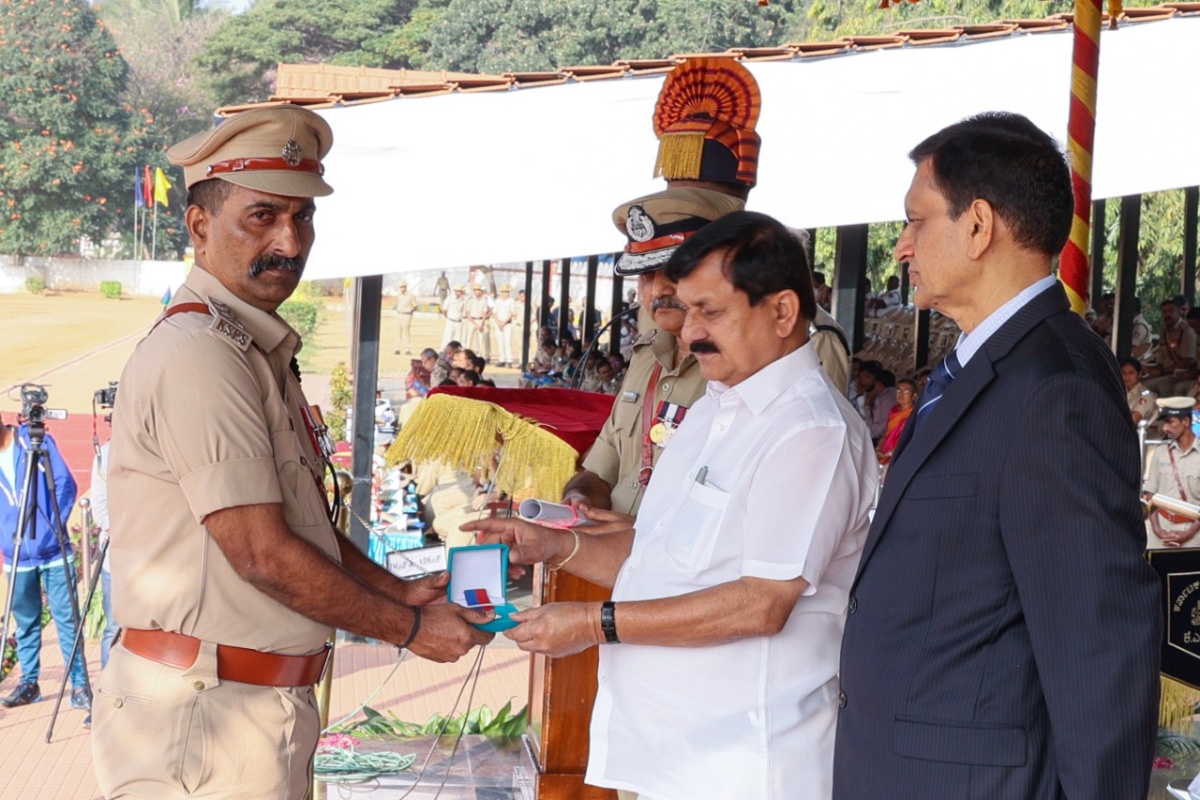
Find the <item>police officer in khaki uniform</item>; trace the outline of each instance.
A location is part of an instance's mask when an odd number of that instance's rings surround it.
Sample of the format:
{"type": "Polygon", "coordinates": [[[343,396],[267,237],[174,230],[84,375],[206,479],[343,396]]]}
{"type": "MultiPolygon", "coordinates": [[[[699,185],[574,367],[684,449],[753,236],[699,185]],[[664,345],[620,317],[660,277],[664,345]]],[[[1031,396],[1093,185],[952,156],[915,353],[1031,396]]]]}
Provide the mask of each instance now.
{"type": "Polygon", "coordinates": [[[114,617],[124,630],[97,685],[92,758],[106,798],[307,798],[319,724],[312,688],[326,666],[326,642],[334,627],[402,645],[423,657],[450,662],[492,637],[471,626],[490,617],[444,602],[445,577],[406,584],[375,565],[331,527],[321,484],[325,452],[319,417],[312,414],[291,366],[300,338],[274,311],[295,290],[314,239],[314,197],[330,194],[321,163],[332,142],[331,130],[319,116],[296,106],[247,111],[171,148],[168,158],[183,168],[190,195],[186,219],[197,262],[173,303],[132,356],[121,379],[121,412],[114,417],[109,483],[114,617]]]}
{"type": "MultiPolygon", "coordinates": [[[[563,500],[635,515],[654,463],[693,402],[703,394],[706,385],[692,356],[679,350],[675,341],[683,325],[683,309],[662,269],[679,244],[714,218],[745,208],[745,199],[756,182],[760,139],[754,131],[760,100],[756,79],[739,63],[728,59],[695,58],[678,65],[667,78],[656,104],[654,125],[661,142],[656,172],[667,179],[668,190],[628,202],[614,210],[613,223],[628,236],[627,249],[614,268],[619,276],[638,276],[639,330],[644,331],[635,343],[626,376],[608,421],[583,462],[583,468],[565,487],[563,500]]],[[[811,322],[810,334],[824,368],[840,391],[846,393],[849,355],[844,335],[827,314],[811,322]]]]}
{"type": "MultiPolygon", "coordinates": [[[[1169,397],[1156,400],[1164,434],[1169,441],[1156,447],[1143,487],[1146,495],[1161,494],[1194,505],[1200,505],[1200,444],[1192,429],[1196,401],[1190,397],[1169,397]]],[[[1200,522],[1161,507],[1149,516],[1148,545],[1149,549],[1191,547],[1197,546],[1196,534],[1200,531],[1200,522]]]]}
{"type": "Polygon", "coordinates": [[[517,302],[511,296],[511,286],[507,283],[503,283],[499,288],[500,295],[493,303],[491,313],[493,340],[498,349],[498,366],[507,367],[516,365],[512,348],[514,323],[517,311],[517,302]]]}
{"type": "Polygon", "coordinates": [[[452,341],[462,342],[465,337],[464,323],[466,308],[466,301],[464,294],[466,288],[464,284],[457,284],[454,288],[454,296],[444,299],[441,304],[441,312],[446,321],[441,346],[443,349],[452,341]]]}
{"type": "Polygon", "coordinates": [[[400,354],[402,349],[405,354],[411,355],[411,328],[414,314],[419,305],[416,296],[408,290],[407,281],[402,279],[399,284],[395,307],[398,319],[398,334],[396,354],[400,354]]]}
{"type": "Polygon", "coordinates": [[[613,221],[630,239],[614,270],[622,276],[637,276],[643,313],[648,309],[654,327],[643,325],[644,332],[635,344],[627,373],[607,421],[583,462],[584,471],[576,474],[564,489],[564,500],[581,502],[631,515],[636,513],[654,465],[690,406],[703,394],[706,384],[695,358],[676,342],[684,321],[683,305],[675,297],[675,287],[661,270],[682,241],[713,220],[744,207],[741,199],[703,188],[672,188],[624,204],[613,212],[613,221]]]}
{"type": "Polygon", "coordinates": [[[490,362],[490,327],[491,309],[488,298],[482,285],[474,285],[473,290],[473,296],[467,300],[466,305],[467,320],[465,323],[467,335],[465,344],[467,348],[472,350],[490,362]]]}

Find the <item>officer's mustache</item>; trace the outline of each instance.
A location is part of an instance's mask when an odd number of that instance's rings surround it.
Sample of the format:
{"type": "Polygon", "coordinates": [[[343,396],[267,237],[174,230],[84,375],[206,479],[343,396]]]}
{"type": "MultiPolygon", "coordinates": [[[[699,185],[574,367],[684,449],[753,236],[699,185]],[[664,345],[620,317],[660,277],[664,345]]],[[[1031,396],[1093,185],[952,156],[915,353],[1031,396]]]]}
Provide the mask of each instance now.
{"type": "Polygon", "coordinates": [[[712,342],[708,340],[701,340],[689,343],[689,349],[691,353],[710,353],[715,354],[720,352],[719,348],[712,342]]]}
{"type": "Polygon", "coordinates": [[[651,301],[651,311],[656,312],[663,309],[672,309],[687,313],[687,308],[676,296],[663,296],[658,297],[651,301]]]}
{"type": "Polygon", "coordinates": [[[294,271],[299,275],[303,273],[305,263],[303,258],[297,257],[286,257],[279,255],[262,255],[253,261],[250,267],[250,278],[257,278],[263,271],[274,269],[281,269],[294,271]]]}

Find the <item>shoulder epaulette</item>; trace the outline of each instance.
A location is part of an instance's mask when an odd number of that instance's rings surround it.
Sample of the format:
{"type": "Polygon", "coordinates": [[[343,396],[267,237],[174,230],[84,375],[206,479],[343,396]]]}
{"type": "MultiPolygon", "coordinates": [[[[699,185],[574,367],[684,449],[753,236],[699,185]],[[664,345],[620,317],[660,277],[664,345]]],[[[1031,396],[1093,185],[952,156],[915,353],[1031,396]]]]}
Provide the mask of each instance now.
{"type": "Polygon", "coordinates": [[[243,351],[247,350],[252,340],[251,335],[246,330],[238,316],[225,303],[213,298],[208,298],[207,302],[213,313],[214,319],[210,329],[243,351]]]}

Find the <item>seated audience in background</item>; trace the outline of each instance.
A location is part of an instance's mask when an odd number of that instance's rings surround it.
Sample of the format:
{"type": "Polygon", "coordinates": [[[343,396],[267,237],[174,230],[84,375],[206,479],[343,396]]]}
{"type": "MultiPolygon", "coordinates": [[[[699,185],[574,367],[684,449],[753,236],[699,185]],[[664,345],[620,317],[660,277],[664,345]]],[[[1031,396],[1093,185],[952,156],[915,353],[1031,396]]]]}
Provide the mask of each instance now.
{"type": "Polygon", "coordinates": [[[1176,383],[1186,382],[1185,374],[1196,363],[1196,331],[1184,320],[1184,313],[1175,298],[1162,302],[1160,309],[1164,325],[1158,343],[1153,355],[1154,364],[1147,365],[1143,373],[1143,383],[1161,397],[1175,395],[1176,383]]]}
{"type": "Polygon", "coordinates": [[[452,365],[461,369],[473,369],[476,356],[475,352],[467,348],[461,348],[455,355],[452,361],[452,365]]]}
{"type": "Polygon", "coordinates": [[[917,392],[916,383],[910,379],[902,379],[896,382],[895,393],[897,401],[888,414],[885,431],[876,451],[881,464],[888,464],[914,409],[917,392]]]}
{"type": "Polygon", "coordinates": [[[831,311],[831,298],[832,296],[831,287],[827,285],[824,272],[816,271],[812,273],[815,297],[817,304],[827,311],[831,311]]]}
{"type": "Polygon", "coordinates": [[[526,367],[526,372],[535,377],[543,377],[554,371],[557,347],[552,340],[544,340],[539,346],[532,359],[526,367]]]}
{"type": "Polygon", "coordinates": [[[406,399],[411,399],[425,396],[430,388],[435,385],[432,378],[432,374],[439,362],[438,353],[431,348],[425,348],[421,353],[420,358],[412,360],[410,371],[405,379],[406,399]]]}
{"type": "Polygon", "coordinates": [[[1152,345],[1152,332],[1148,322],[1142,313],[1142,305],[1139,298],[1135,297],[1132,300],[1134,314],[1131,341],[1131,354],[1139,359],[1143,357],[1152,345]]]}
{"type": "Polygon", "coordinates": [[[925,367],[917,372],[915,379],[918,397],[925,389],[932,371],[931,367],[925,367]]]}
{"type": "Polygon", "coordinates": [[[478,372],[471,370],[461,370],[456,380],[457,385],[461,387],[473,387],[479,385],[480,379],[478,372]]]}
{"type": "Polygon", "coordinates": [[[585,378],[581,386],[582,390],[612,395],[616,395],[619,389],[620,381],[616,378],[611,362],[602,359],[597,365],[594,371],[585,378]]]}
{"type": "Polygon", "coordinates": [[[858,380],[863,362],[861,358],[854,356],[850,359],[848,384],[849,383],[847,396],[851,403],[854,404],[861,414],[861,398],[862,392],[858,380]]]}
{"type": "Polygon", "coordinates": [[[1107,342],[1111,340],[1114,322],[1115,295],[1112,291],[1101,295],[1095,319],[1090,322],[1092,329],[1107,342]]]}
{"type": "Polygon", "coordinates": [[[456,341],[451,341],[443,348],[441,356],[436,362],[434,368],[431,369],[430,386],[443,386],[449,377],[449,373],[453,365],[454,357],[461,348],[461,344],[456,341]]]}
{"type": "Polygon", "coordinates": [[[869,361],[862,364],[858,379],[858,386],[861,392],[862,413],[872,437],[872,441],[877,444],[885,433],[888,415],[891,409],[896,403],[896,393],[894,387],[894,375],[875,361],[869,361]]]}
{"type": "Polygon", "coordinates": [[[471,369],[481,377],[487,365],[487,360],[480,356],[476,356],[472,358],[471,369]]]}
{"type": "Polygon", "coordinates": [[[627,362],[624,356],[620,352],[609,356],[609,360],[614,372],[614,376],[618,383],[624,380],[625,374],[627,367],[627,362]]]}
{"type": "Polygon", "coordinates": [[[1158,396],[1146,388],[1140,381],[1140,376],[1142,369],[1141,363],[1137,358],[1129,357],[1122,360],[1120,364],[1122,379],[1126,388],[1127,401],[1134,423],[1142,421],[1153,422],[1157,414],[1157,408],[1155,402],[1158,396]]]}

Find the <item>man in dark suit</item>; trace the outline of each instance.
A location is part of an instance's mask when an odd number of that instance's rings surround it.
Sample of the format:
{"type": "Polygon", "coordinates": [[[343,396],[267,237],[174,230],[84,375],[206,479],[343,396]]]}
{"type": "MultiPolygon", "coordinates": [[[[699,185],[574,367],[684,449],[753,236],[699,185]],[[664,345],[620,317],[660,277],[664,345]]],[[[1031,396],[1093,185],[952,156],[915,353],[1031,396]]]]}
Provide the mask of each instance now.
{"type": "Polygon", "coordinates": [[[835,753],[835,799],[977,800],[1142,800],[1146,794],[1156,732],[1160,630],[1156,576],[1141,556],[1145,538],[1138,502],[1140,460],[1114,357],[1075,312],[1051,274],[1052,260],[1067,240],[1073,213],[1068,167],[1053,140],[1018,114],[986,114],[957,123],[925,140],[910,155],[918,170],[905,200],[908,223],[895,248],[896,260],[908,263],[917,306],[947,314],[965,331],[956,349],[933,374],[892,463],[849,600],[841,663],[842,693],[835,753]]]}

